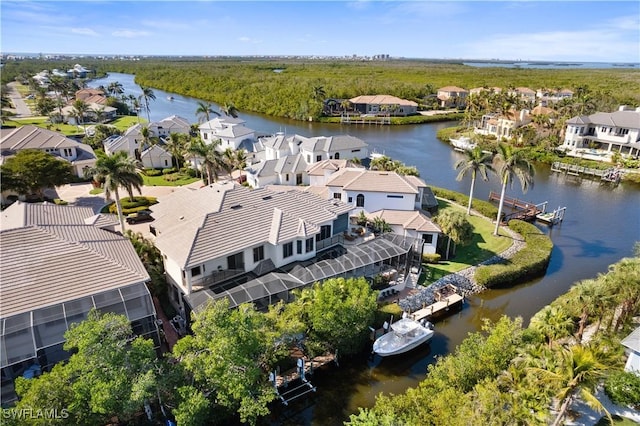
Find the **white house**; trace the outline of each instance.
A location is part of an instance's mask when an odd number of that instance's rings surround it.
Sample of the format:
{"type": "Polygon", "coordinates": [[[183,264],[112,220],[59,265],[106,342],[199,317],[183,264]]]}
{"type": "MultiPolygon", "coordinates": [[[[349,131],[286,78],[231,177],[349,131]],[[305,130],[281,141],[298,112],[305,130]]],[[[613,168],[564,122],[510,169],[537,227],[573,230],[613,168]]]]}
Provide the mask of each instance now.
{"type": "Polygon", "coordinates": [[[432,221],[429,214],[420,210],[405,211],[401,210],[389,210],[383,209],[366,215],[367,218],[372,221],[376,218],[382,219],[389,225],[394,233],[407,237],[422,240],[422,254],[431,254],[436,252],[437,246],[438,238],[442,231],[438,225],[432,221]]]}
{"type": "Polygon", "coordinates": [[[438,102],[440,107],[451,108],[461,108],[466,106],[467,98],[469,93],[466,89],[455,86],[445,86],[437,90],[437,96],[438,102]]]}
{"type": "Polygon", "coordinates": [[[109,156],[116,152],[122,151],[127,152],[128,156],[140,160],[143,147],[142,145],[144,140],[141,133],[143,125],[139,123],[129,127],[121,136],[114,135],[104,140],[103,144],[105,151],[109,156]]]}
{"type": "Polygon", "coordinates": [[[84,170],[95,166],[96,162],[96,156],[92,148],[88,145],[80,143],[59,133],[31,125],[27,125],[15,129],[0,139],[0,164],[21,150],[30,149],[39,150],[51,154],[60,159],[69,162],[72,167],[73,173],[79,177],[84,177],[84,170]]]}
{"type": "Polygon", "coordinates": [[[634,331],[622,340],[622,345],[625,346],[628,357],[625,367],[625,371],[632,372],[640,376],[640,327],[637,327],[634,331]]]}
{"type": "Polygon", "coordinates": [[[518,112],[514,110],[504,114],[491,113],[484,115],[477,127],[473,127],[476,134],[489,135],[495,136],[498,140],[505,139],[510,140],[513,136],[514,130],[525,125],[529,124],[532,120],[530,112],[524,109],[518,112]]]}
{"type": "Polygon", "coordinates": [[[321,249],[339,243],[338,236],[348,229],[348,214],[352,207],[333,200],[324,200],[312,194],[301,192],[275,192],[264,189],[249,189],[231,182],[213,184],[197,190],[181,188],[162,198],[152,208],[156,219],[152,226],[156,246],[162,253],[168,279],[174,289],[172,299],[183,308],[183,298],[233,276],[255,271],[271,270],[291,263],[310,259],[321,249]]]}
{"type": "Polygon", "coordinates": [[[115,119],[117,111],[116,108],[92,102],[87,104],[88,108],[83,114],[82,123],[79,122],[76,116],[76,111],[73,105],[68,105],[61,109],[63,121],[72,125],[76,125],[100,122],[100,123],[115,119]]]}
{"type": "Polygon", "coordinates": [[[282,185],[309,185],[309,178],[307,172],[307,164],[300,153],[295,155],[288,155],[276,159],[264,160],[252,165],[247,172],[247,181],[253,188],[260,188],[271,184],[282,185]]]}
{"type": "Polygon", "coordinates": [[[255,141],[255,131],[245,126],[245,121],[239,118],[227,117],[217,117],[199,126],[200,135],[203,141],[208,144],[216,140],[220,140],[219,150],[223,151],[228,148],[236,150],[240,147],[243,141],[255,141]]]}
{"type": "Polygon", "coordinates": [[[612,152],[618,152],[622,155],[632,157],[640,157],[640,108],[632,109],[622,105],[618,111],[610,113],[600,112],[587,116],[578,116],[567,120],[564,142],[561,146],[569,156],[584,156],[594,154],[589,157],[601,161],[610,161],[612,152]]]}
{"type": "Polygon", "coordinates": [[[404,116],[416,114],[417,110],[418,104],[415,102],[389,95],[362,95],[349,100],[354,110],[363,114],[378,114],[382,113],[391,115],[392,116],[404,116]]]}
{"type": "Polygon", "coordinates": [[[147,124],[152,136],[163,138],[168,138],[171,133],[182,134],[188,135],[190,132],[191,126],[187,119],[176,115],[172,115],[157,122],[152,122],[147,124]]]}
{"type": "Polygon", "coordinates": [[[159,144],[155,144],[144,150],[140,155],[140,160],[144,168],[155,169],[159,168],[163,169],[172,167],[172,155],[168,152],[159,144]]]}

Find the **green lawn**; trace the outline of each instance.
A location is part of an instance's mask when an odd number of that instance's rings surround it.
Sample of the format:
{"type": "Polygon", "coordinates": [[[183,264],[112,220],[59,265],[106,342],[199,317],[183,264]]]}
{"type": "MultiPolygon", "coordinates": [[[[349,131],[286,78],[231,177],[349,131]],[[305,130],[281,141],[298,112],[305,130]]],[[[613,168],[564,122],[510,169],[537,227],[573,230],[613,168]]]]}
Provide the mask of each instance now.
{"type": "Polygon", "coordinates": [[[83,135],[84,131],[81,127],[75,125],[61,124],[50,124],[48,117],[42,116],[33,116],[35,117],[23,118],[17,118],[10,120],[5,120],[3,125],[10,127],[18,127],[26,125],[33,125],[61,133],[67,136],[79,135],[83,135]]]}
{"type": "MultiPolygon", "coordinates": [[[[497,237],[493,235],[494,226],[490,221],[478,216],[466,216],[474,228],[474,232],[472,242],[466,246],[457,246],[455,257],[447,261],[444,260],[437,264],[428,264],[429,276],[425,277],[426,274],[421,277],[421,281],[433,282],[451,273],[459,271],[473,265],[475,265],[507,249],[512,244],[512,240],[508,237],[503,236],[497,237]]],[[[455,209],[463,212],[467,212],[464,208],[439,199],[440,211],[447,209],[455,209]]]]}
{"type": "Polygon", "coordinates": [[[150,176],[143,175],[144,185],[147,186],[180,186],[190,184],[201,179],[196,177],[191,177],[179,173],[175,173],[170,175],[150,176]],[[174,180],[167,180],[169,179],[176,179],[174,180]]]}
{"type": "Polygon", "coordinates": [[[123,131],[136,124],[139,122],[141,123],[145,123],[148,121],[141,117],[138,122],[138,117],[134,116],[118,116],[115,120],[109,123],[108,124],[117,128],[118,129],[123,131]]]}

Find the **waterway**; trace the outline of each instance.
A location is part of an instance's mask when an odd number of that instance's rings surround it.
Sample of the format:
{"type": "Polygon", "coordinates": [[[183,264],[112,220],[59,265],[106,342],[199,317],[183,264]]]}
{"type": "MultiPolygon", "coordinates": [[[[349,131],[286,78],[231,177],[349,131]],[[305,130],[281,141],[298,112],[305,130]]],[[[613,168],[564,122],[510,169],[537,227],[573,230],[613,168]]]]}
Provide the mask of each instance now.
{"type": "MultiPolygon", "coordinates": [[[[510,288],[490,290],[469,298],[462,311],[436,324],[436,334],[430,344],[405,356],[382,360],[378,357],[351,363],[341,363],[339,368],[316,373],[312,381],[318,388],[315,396],[294,410],[288,410],[276,423],[291,425],[297,424],[330,425],[340,424],[361,407],[371,407],[378,393],[402,393],[409,387],[414,387],[424,378],[427,365],[434,363],[435,357],[448,354],[471,332],[479,330],[484,318],[497,319],[503,315],[520,316],[527,322],[534,313],[563,293],[575,282],[606,272],[609,265],[632,253],[634,243],[640,240],[640,190],[638,186],[623,184],[616,187],[589,180],[569,177],[551,172],[548,166],[536,165],[535,187],[523,195],[517,183],[506,195],[538,203],[547,201],[550,208],[567,207],[564,223],[552,228],[540,227],[552,237],[554,246],[549,267],[544,277],[510,288]]],[[[426,183],[468,194],[469,180],[458,182],[453,165],[463,156],[436,138],[436,131],[455,123],[440,123],[405,126],[345,125],[299,122],[268,117],[240,111],[240,118],[246,120],[246,125],[260,133],[272,133],[281,131],[309,136],[348,134],[361,138],[377,151],[416,167],[426,183]]],[[[175,114],[196,122],[197,99],[153,89],[157,99],[149,104],[153,121],[175,114]]],[[[134,83],[132,74],[110,74],[107,78],[93,81],[89,86],[94,87],[116,81],[122,83],[126,94],[140,95],[140,88],[134,83]]],[[[499,181],[493,176],[488,183],[478,181],[475,197],[487,199],[490,190],[499,191],[499,181]]]]}

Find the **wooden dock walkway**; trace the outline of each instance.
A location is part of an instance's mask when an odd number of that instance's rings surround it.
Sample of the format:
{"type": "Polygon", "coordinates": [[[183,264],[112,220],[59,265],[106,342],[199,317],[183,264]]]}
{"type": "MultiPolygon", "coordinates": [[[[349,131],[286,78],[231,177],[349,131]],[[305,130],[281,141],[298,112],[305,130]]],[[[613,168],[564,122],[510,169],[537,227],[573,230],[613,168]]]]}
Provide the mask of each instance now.
{"type": "Polygon", "coordinates": [[[590,168],[573,164],[561,162],[554,162],[551,167],[552,171],[566,174],[566,175],[586,177],[595,178],[605,182],[619,183],[622,175],[622,171],[616,168],[612,167],[604,170],[600,169],[590,168]]]}
{"type": "Polygon", "coordinates": [[[454,308],[461,307],[464,300],[463,296],[457,293],[457,290],[452,285],[448,285],[435,292],[436,302],[423,308],[413,312],[410,315],[411,318],[417,321],[424,319],[432,320],[433,319],[440,316],[454,308]]]}
{"type": "MultiPolygon", "coordinates": [[[[540,214],[545,212],[547,202],[536,204],[535,203],[505,196],[503,205],[512,208],[514,212],[504,215],[502,219],[503,222],[507,222],[512,219],[516,219],[528,221],[534,220],[540,214]]],[[[489,202],[500,202],[500,195],[492,190],[489,195],[489,202]]]]}
{"type": "Polygon", "coordinates": [[[365,124],[386,125],[390,125],[391,123],[390,117],[386,116],[366,116],[356,115],[352,116],[348,115],[341,115],[341,124],[365,124]]]}

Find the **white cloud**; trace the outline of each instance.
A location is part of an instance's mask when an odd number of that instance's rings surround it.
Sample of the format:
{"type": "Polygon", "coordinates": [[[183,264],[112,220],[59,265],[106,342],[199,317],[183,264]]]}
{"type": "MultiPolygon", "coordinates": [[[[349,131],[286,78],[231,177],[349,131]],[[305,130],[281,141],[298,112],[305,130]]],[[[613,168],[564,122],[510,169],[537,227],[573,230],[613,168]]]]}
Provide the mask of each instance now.
{"type": "Polygon", "coordinates": [[[257,44],[262,43],[262,40],[256,39],[251,38],[246,36],[243,36],[238,38],[239,41],[244,43],[257,44]]]}
{"type": "Polygon", "coordinates": [[[112,35],[116,37],[129,38],[145,37],[150,35],[150,33],[146,31],[124,29],[120,30],[112,31],[112,35]]]}
{"type": "Polygon", "coordinates": [[[71,28],[71,32],[75,34],[91,36],[99,36],[99,34],[95,31],[89,28],[71,28]]]}

